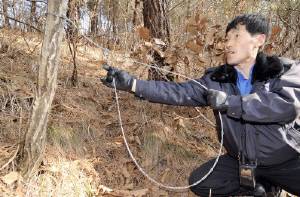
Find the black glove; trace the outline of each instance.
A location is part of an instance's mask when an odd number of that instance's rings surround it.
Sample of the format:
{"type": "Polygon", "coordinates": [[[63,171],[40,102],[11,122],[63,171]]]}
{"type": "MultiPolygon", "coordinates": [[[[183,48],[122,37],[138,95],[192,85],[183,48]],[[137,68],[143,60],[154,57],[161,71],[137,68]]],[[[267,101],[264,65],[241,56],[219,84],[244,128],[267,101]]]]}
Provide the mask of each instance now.
{"type": "Polygon", "coordinates": [[[105,65],[104,64],[103,68],[108,71],[106,78],[101,77],[101,80],[103,84],[109,87],[114,88],[114,84],[116,85],[116,89],[125,91],[130,92],[134,81],[137,78],[134,76],[130,75],[124,70],[118,70],[118,69],[111,66],[105,65]]]}
{"type": "Polygon", "coordinates": [[[206,96],[207,104],[214,110],[223,111],[227,111],[230,98],[230,96],[226,93],[225,92],[211,89],[207,89],[204,93],[205,98],[206,96]]]}

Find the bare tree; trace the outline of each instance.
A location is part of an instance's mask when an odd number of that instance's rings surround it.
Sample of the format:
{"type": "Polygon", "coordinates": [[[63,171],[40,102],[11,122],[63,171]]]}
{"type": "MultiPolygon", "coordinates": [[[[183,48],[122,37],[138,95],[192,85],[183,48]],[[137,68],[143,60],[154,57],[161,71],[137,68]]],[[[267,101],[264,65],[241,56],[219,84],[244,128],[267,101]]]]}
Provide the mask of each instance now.
{"type": "Polygon", "coordinates": [[[34,99],[33,106],[25,138],[24,146],[19,150],[21,173],[25,179],[29,178],[36,174],[39,167],[42,161],[45,149],[46,133],[48,118],[51,109],[51,105],[54,97],[57,86],[57,73],[60,56],[60,51],[63,35],[64,19],[50,13],[54,13],[65,16],[67,7],[67,0],[52,0],[48,2],[48,6],[47,10],[48,14],[46,20],[44,37],[40,55],[38,71],[36,93],[34,99]]]}
{"type": "Polygon", "coordinates": [[[7,9],[7,5],[6,0],[2,0],[3,10],[4,15],[5,19],[5,26],[7,27],[11,27],[9,21],[7,9]]]}
{"type": "MultiPolygon", "coordinates": [[[[169,22],[168,9],[168,5],[166,0],[143,0],[143,8],[144,26],[150,30],[150,36],[153,38],[157,38],[163,40],[166,44],[162,50],[164,51],[166,48],[170,43],[170,31],[169,22]]],[[[168,78],[160,71],[150,67],[148,76],[148,80],[164,80],[168,81],[172,80],[172,78],[168,78]]],[[[154,64],[160,68],[164,66],[164,58],[163,58],[156,52],[154,52],[153,56],[154,60],[154,64]]]]}
{"type": "MultiPolygon", "coordinates": [[[[72,26],[68,26],[66,29],[66,34],[68,39],[69,49],[72,56],[73,62],[74,67],[73,72],[71,79],[71,82],[73,86],[77,86],[78,82],[77,62],[76,61],[77,51],[77,47],[76,40],[78,37],[78,32],[76,28],[72,26]]],[[[76,0],[69,0],[68,4],[67,17],[68,18],[73,21],[78,27],[79,21],[77,17],[76,19],[76,14],[77,16],[81,14],[77,8],[79,8],[80,1],[76,0]]]]}
{"type": "Polygon", "coordinates": [[[97,35],[98,31],[99,14],[100,0],[89,0],[87,4],[89,8],[90,12],[90,32],[95,35],[97,35]]]}
{"type": "MultiPolygon", "coordinates": [[[[35,23],[36,21],[36,17],[37,19],[36,14],[36,1],[32,1],[31,4],[31,9],[29,23],[31,26],[35,26],[34,22],[35,23]]],[[[30,30],[31,31],[32,31],[31,27],[30,30]]]]}
{"type": "Polygon", "coordinates": [[[170,41],[169,24],[168,8],[167,1],[165,0],[143,0],[143,8],[144,26],[150,30],[150,36],[154,38],[158,38],[164,40],[162,41],[168,42],[170,41]]]}
{"type": "Polygon", "coordinates": [[[136,26],[137,24],[137,9],[140,3],[140,0],[135,0],[134,9],[133,14],[133,18],[132,22],[133,26],[136,26]]]}

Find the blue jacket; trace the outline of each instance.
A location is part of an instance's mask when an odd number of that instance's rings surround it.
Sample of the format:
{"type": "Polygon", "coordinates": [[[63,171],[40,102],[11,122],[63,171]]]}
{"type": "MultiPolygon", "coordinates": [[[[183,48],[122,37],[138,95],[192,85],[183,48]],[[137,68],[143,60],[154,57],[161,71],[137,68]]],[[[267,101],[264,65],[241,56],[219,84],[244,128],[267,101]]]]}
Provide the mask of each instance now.
{"type": "MultiPolygon", "coordinates": [[[[275,56],[270,56],[260,52],[257,57],[253,70],[251,82],[253,86],[250,94],[241,95],[236,84],[237,80],[237,73],[233,66],[226,64],[216,67],[209,68],[201,78],[196,80],[209,89],[213,89],[223,91],[231,96],[228,111],[222,114],[223,125],[224,129],[224,146],[229,154],[238,159],[239,151],[241,148],[241,136],[245,136],[246,142],[246,148],[244,155],[247,160],[253,161],[257,159],[258,165],[274,165],[283,163],[300,155],[300,131],[297,130],[300,126],[298,118],[300,114],[300,63],[284,58],[279,58],[275,56]]],[[[188,106],[207,106],[206,101],[203,95],[205,89],[193,81],[180,83],[156,81],[146,81],[138,80],[135,95],[146,100],[153,102],[175,105],[188,106]]],[[[217,111],[214,111],[217,124],[217,129],[219,137],[221,130],[220,119],[217,111]]]]}

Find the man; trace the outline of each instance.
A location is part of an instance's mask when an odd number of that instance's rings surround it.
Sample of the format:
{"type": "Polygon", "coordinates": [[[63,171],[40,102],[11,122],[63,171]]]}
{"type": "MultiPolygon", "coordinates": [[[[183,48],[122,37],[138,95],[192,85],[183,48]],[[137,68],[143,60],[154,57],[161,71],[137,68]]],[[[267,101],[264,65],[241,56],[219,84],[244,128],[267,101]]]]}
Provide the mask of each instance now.
{"type": "MultiPolygon", "coordinates": [[[[270,36],[270,26],[265,17],[258,14],[244,14],[236,18],[227,26],[225,42],[226,64],[215,68],[209,68],[201,78],[196,80],[204,85],[207,89],[192,81],[180,83],[155,81],[142,81],[124,71],[108,66],[103,67],[108,71],[106,79],[102,78],[102,82],[109,87],[114,87],[118,89],[134,93],[138,97],[154,102],[176,105],[193,106],[209,106],[214,110],[219,136],[221,131],[221,122],[218,114],[220,110],[224,129],[224,143],[227,153],[221,156],[218,163],[212,173],[201,183],[191,188],[196,195],[203,196],[217,196],[226,196],[245,195],[264,196],[271,192],[275,192],[277,186],[291,193],[300,196],[300,134],[298,122],[300,113],[300,64],[289,59],[266,55],[261,51],[270,36]]],[[[193,184],[202,178],[212,166],[215,160],[211,160],[202,165],[191,173],[189,183],[193,184]]]]}

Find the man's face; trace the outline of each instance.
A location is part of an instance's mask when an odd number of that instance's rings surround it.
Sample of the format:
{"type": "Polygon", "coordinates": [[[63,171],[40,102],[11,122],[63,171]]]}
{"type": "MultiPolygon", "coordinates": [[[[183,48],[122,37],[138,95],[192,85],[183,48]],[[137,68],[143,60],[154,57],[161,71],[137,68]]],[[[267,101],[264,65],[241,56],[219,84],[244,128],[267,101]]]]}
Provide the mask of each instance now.
{"type": "Polygon", "coordinates": [[[247,64],[254,63],[257,55],[260,44],[258,42],[259,37],[262,34],[258,34],[253,36],[246,30],[246,26],[244,25],[238,24],[236,28],[231,29],[227,34],[225,40],[226,40],[225,45],[225,51],[227,62],[229,65],[236,66],[242,66],[243,64],[247,64]]]}

